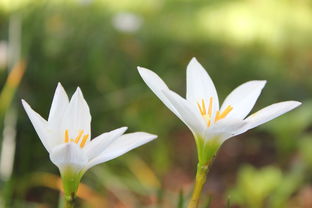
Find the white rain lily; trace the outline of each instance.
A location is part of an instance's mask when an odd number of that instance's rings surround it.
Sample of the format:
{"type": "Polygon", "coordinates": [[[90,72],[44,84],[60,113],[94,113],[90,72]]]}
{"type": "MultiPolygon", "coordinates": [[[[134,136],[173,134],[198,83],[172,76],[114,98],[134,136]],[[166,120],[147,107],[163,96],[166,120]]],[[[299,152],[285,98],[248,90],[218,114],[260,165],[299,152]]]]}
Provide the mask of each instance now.
{"type": "Polygon", "coordinates": [[[22,101],[24,108],[44,146],[49,153],[51,161],[59,168],[63,181],[65,192],[76,192],[80,180],[85,171],[98,164],[115,158],[127,152],[156,138],[158,136],[142,132],[124,134],[128,127],[123,127],[100,135],[91,140],[91,131],[90,127],[91,121],[91,117],[88,105],[84,98],[79,86],[70,101],[60,82],[56,89],[47,122],[37,113],[23,100],[22,101]],[[65,183],[66,180],[74,182],[65,183]]]}
{"type": "Polygon", "coordinates": [[[195,138],[197,146],[199,159],[200,163],[207,163],[225,140],[271,120],[299,106],[302,103],[295,101],[289,101],[277,103],[269,106],[245,118],[252,109],[264,86],[267,81],[249,81],[239,86],[228,95],[220,108],[217,92],[213,83],[207,72],[194,57],[187,66],[187,85],[186,100],[175,92],[171,91],[157,74],[145,68],[138,67],[138,71],[145,82],[149,87],[168,108],[180,119],[187,125],[192,132],[195,138]]]}

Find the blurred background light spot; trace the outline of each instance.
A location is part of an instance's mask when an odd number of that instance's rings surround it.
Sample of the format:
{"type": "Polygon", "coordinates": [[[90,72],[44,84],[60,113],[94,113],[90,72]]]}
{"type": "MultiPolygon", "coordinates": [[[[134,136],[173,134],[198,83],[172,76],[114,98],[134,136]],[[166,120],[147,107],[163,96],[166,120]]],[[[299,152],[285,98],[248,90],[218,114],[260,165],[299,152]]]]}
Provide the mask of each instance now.
{"type": "Polygon", "coordinates": [[[0,70],[4,70],[7,65],[8,57],[8,45],[7,41],[0,41],[0,70]]]}
{"type": "Polygon", "coordinates": [[[0,161],[0,177],[5,180],[9,179],[12,173],[13,169],[15,150],[15,143],[16,129],[16,125],[17,115],[14,109],[8,111],[5,117],[3,133],[3,137],[1,154],[0,161]]]}
{"type": "Polygon", "coordinates": [[[83,5],[87,5],[91,4],[94,0],[78,0],[79,3],[83,5]]]}
{"type": "Polygon", "coordinates": [[[136,32],[141,26],[143,22],[142,18],[137,15],[133,13],[117,13],[112,19],[112,23],[115,28],[120,31],[130,33],[136,32]]]}
{"type": "Polygon", "coordinates": [[[265,0],[261,1],[238,1],[220,4],[214,7],[208,6],[201,9],[198,14],[199,27],[205,32],[209,38],[225,41],[231,44],[250,44],[256,42],[262,42],[268,46],[275,48],[281,47],[286,44],[291,44],[300,45],[304,44],[308,41],[311,42],[312,25],[310,20],[312,19],[311,9],[300,1],[274,1],[265,0]]]}

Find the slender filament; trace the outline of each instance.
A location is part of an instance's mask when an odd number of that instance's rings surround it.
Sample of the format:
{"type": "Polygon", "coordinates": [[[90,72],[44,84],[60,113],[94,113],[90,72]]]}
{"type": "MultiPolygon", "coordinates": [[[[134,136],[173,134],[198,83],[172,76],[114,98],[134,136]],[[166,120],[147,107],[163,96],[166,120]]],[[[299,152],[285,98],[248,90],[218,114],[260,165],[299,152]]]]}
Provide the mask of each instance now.
{"type": "Polygon", "coordinates": [[[67,128],[65,131],[65,143],[68,143],[69,141],[69,134],[67,128]]]}
{"type": "Polygon", "coordinates": [[[89,134],[86,134],[83,136],[84,131],[82,130],[80,130],[76,138],[74,139],[70,138],[69,135],[69,130],[67,129],[65,130],[64,141],[65,143],[74,142],[75,144],[79,144],[79,141],[80,143],[79,147],[80,146],[82,148],[84,147],[86,143],[88,138],[89,138],[89,134]],[[80,139],[82,138],[82,140],[80,139]],[[81,143],[80,141],[81,140],[81,143]]]}
{"type": "Polygon", "coordinates": [[[84,136],[80,144],[80,147],[83,148],[84,147],[89,136],[89,134],[88,134],[84,135],[84,136]]]}
{"type": "MultiPolygon", "coordinates": [[[[210,96],[209,101],[208,109],[206,108],[205,101],[204,99],[201,99],[201,103],[199,102],[197,102],[197,106],[200,112],[200,113],[207,123],[207,125],[209,128],[212,122],[211,120],[212,120],[213,102],[213,97],[211,97],[210,96]]],[[[223,112],[217,111],[214,119],[214,123],[215,123],[220,120],[225,118],[233,109],[234,108],[230,105],[229,104],[223,112]]]]}
{"type": "Polygon", "coordinates": [[[215,119],[215,123],[216,122],[220,120],[225,118],[233,109],[233,107],[229,105],[228,105],[225,110],[221,113],[219,112],[221,111],[217,111],[215,119]]]}

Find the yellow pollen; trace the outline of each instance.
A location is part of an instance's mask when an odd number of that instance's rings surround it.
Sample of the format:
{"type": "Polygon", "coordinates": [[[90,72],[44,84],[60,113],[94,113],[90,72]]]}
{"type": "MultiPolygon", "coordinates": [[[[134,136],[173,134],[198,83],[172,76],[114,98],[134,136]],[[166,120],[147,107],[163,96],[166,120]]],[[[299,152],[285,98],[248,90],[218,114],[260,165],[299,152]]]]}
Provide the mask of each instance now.
{"type": "Polygon", "coordinates": [[[201,114],[201,115],[205,115],[206,114],[205,103],[203,99],[202,100],[202,104],[201,106],[198,102],[197,105],[198,107],[201,114]]]}
{"type": "Polygon", "coordinates": [[[83,136],[83,132],[85,131],[81,130],[80,130],[76,138],[75,139],[71,139],[69,136],[69,132],[67,128],[65,131],[65,135],[64,142],[66,143],[70,142],[74,142],[74,143],[78,144],[82,136],[81,144],[80,142],[80,147],[82,148],[84,147],[86,143],[88,138],[89,138],[89,134],[87,134],[83,136]]]}
{"type": "Polygon", "coordinates": [[[69,141],[69,135],[68,130],[65,130],[65,143],[68,143],[69,141]]]}
{"type": "Polygon", "coordinates": [[[212,113],[212,109],[213,105],[212,107],[213,100],[213,97],[210,97],[209,104],[208,114],[211,118],[212,113]]]}
{"type": "MultiPolygon", "coordinates": [[[[211,123],[213,122],[211,116],[212,118],[213,104],[213,97],[210,97],[209,100],[209,104],[208,109],[206,109],[205,100],[203,99],[201,99],[201,103],[199,102],[197,102],[197,106],[202,116],[205,120],[207,122],[207,126],[210,127],[211,123]]],[[[215,117],[214,122],[216,122],[220,120],[225,118],[233,109],[234,108],[230,105],[228,105],[223,112],[217,111],[215,117]]]]}
{"type": "Polygon", "coordinates": [[[203,117],[207,123],[207,126],[210,127],[211,123],[210,118],[212,118],[208,115],[203,115],[203,117]]]}
{"type": "Polygon", "coordinates": [[[228,105],[225,110],[221,113],[219,112],[221,111],[217,111],[215,118],[215,122],[219,121],[219,120],[223,119],[232,111],[233,107],[229,105],[228,105]]]}
{"type": "Polygon", "coordinates": [[[209,102],[208,111],[205,104],[205,100],[203,99],[201,100],[201,104],[199,103],[197,103],[198,108],[201,114],[207,123],[208,127],[211,125],[211,121],[212,109],[213,99],[214,98],[210,97],[209,102]]]}
{"type": "Polygon", "coordinates": [[[77,145],[80,139],[83,134],[84,131],[82,130],[80,130],[78,136],[76,137],[74,142],[75,142],[77,145]]]}
{"type": "Polygon", "coordinates": [[[83,138],[80,144],[80,147],[83,148],[84,147],[89,136],[89,134],[86,134],[83,138]]]}

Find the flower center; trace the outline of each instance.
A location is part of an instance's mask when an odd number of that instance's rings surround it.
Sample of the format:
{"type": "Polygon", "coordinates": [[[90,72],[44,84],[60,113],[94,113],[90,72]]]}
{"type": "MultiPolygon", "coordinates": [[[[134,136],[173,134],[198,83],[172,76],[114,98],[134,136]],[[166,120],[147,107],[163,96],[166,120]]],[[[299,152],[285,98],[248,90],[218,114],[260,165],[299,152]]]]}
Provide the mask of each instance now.
{"type": "MultiPolygon", "coordinates": [[[[207,122],[207,126],[210,127],[212,120],[212,113],[213,101],[213,97],[210,97],[209,102],[208,109],[206,108],[205,101],[203,98],[201,101],[201,105],[198,101],[197,104],[198,108],[202,116],[205,120],[207,122]]],[[[220,120],[225,118],[233,109],[234,108],[230,105],[229,104],[223,112],[217,111],[214,119],[214,123],[215,123],[220,120]]]]}
{"type": "Polygon", "coordinates": [[[81,143],[80,141],[80,148],[83,148],[84,147],[89,136],[89,134],[85,134],[83,137],[82,136],[83,134],[84,131],[82,130],[80,130],[76,138],[74,139],[69,138],[69,132],[67,128],[65,131],[65,135],[64,142],[66,143],[73,142],[77,144],[78,144],[81,138],[82,137],[81,143]]]}

